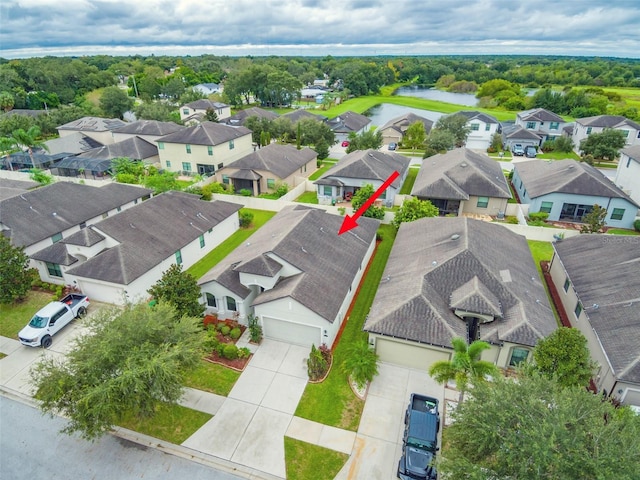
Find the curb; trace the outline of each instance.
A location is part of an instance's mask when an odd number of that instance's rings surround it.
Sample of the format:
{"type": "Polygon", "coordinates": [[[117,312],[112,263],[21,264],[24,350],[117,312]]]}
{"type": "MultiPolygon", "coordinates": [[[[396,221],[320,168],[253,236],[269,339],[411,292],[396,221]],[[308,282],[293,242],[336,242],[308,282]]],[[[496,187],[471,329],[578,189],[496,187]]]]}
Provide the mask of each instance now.
{"type": "MultiPolygon", "coordinates": [[[[283,480],[282,478],[268,473],[257,470],[217,457],[182,446],[170,443],[138,432],[132,431],[122,427],[116,427],[106,434],[108,434],[139,445],[204,465],[226,473],[235,475],[250,480],[283,480]]],[[[0,384],[0,395],[38,409],[38,402],[30,396],[0,384]]]]}

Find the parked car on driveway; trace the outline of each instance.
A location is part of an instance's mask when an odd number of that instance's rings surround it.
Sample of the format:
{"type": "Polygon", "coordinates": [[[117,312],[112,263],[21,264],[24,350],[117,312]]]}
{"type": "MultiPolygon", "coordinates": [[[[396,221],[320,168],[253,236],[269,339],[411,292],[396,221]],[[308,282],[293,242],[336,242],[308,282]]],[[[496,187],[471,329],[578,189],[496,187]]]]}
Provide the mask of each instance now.
{"type": "Polygon", "coordinates": [[[397,144],[394,142],[390,142],[388,146],[388,150],[393,151],[395,151],[397,148],[397,144]]]}
{"type": "Polygon", "coordinates": [[[535,147],[533,146],[527,146],[525,149],[525,156],[529,158],[536,158],[537,152],[535,147]]]}
{"type": "Polygon", "coordinates": [[[525,152],[525,151],[522,145],[520,144],[514,144],[512,147],[512,154],[515,156],[524,156],[525,152]]]}
{"type": "Polygon", "coordinates": [[[89,304],[89,299],[84,295],[71,293],[59,301],[51,302],[38,311],[33,317],[27,326],[20,331],[18,335],[20,342],[24,345],[35,347],[41,346],[47,348],[51,346],[53,336],[74,319],[85,315],[89,304]]]}
{"type": "Polygon", "coordinates": [[[348,147],[350,144],[350,142],[346,140],[344,140],[341,144],[342,147],[348,147]]]}
{"type": "Polygon", "coordinates": [[[403,439],[403,453],[398,465],[397,476],[402,480],[422,479],[427,480],[437,480],[437,469],[432,465],[437,449],[437,436],[440,420],[438,407],[439,401],[435,398],[413,393],[405,415],[405,429],[403,439]]]}

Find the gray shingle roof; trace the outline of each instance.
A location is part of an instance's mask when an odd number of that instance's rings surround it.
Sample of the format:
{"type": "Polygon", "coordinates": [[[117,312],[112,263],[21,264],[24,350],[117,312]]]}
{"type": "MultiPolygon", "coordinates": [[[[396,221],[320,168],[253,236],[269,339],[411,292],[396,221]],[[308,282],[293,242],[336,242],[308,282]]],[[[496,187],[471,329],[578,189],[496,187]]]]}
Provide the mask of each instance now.
{"type": "Polygon", "coordinates": [[[196,110],[219,109],[229,107],[229,105],[220,102],[216,102],[208,99],[200,99],[186,104],[187,107],[196,110]]]}
{"type": "Polygon", "coordinates": [[[420,122],[424,125],[426,133],[429,133],[433,125],[433,121],[423,117],[417,115],[411,112],[402,115],[394,118],[388,121],[386,124],[379,128],[380,131],[384,130],[388,128],[392,128],[402,133],[404,133],[408,127],[416,122],[420,122]]]}
{"type": "Polygon", "coordinates": [[[584,162],[579,162],[572,159],[555,161],[533,160],[514,164],[514,168],[527,191],[530,198],[536,198],[547,194],[559,192],[569,194],[598,196],[608,198],[623,198],[636,205],[634,201],[612,182],[596,169],[584,162]]]}
{"type": "Polygon", "coordinates": [[[111,131],[126,125],[126,122],[119,119],[110,119],[98,117],[83,117],[56,128],[61,130],[94,131],[92,132],[111,131]]]}
{"type": "Polygon", "coordinates": [[[72,134],[46,141],[45,143],[49,150],[47,151],[51,154],[61,153],[76,154],[82,153],[95,148],[103,146],[101,143],[91,138],[86,136],[79,132],[77,132],[72,134]]]}
{"type": "Polygon", "coordinates": [[[41,250],[31,255],[32,259],[65,266],[69,266],[79,261],[75,257],[69,254],[65,246],[62,242],[58,242],[41,250]]]}
{"type": "Polygon", "coordinates": [[[536,142],[540,141],[542,137],[534,132],[526,129],[519,125],[508,125],[503,127],[502,135],[507,139],[514,140],[532,140],[536,142]]]}
{"type": "Polygon", "coordinates": [[[116,158],[126,157],[135,160],[143,160],[158,155],[158,149],[156,145],[136,136],[137,137],[128,138],[122,141],[100,147],[82,153],[76,156],[82,159],[93,159],[112,160],[116,158]]]}
{"type": "Polygon", "coordinates": [[[621,152],[633,159],[640,162],[640,145],[634,145],[622,149],[621,152]]]}
{"type": "Polygon", "coordinates": [[[240,111],[228,118],[223,120],[224,123],[231,125],[243,125],[247,118],[252,117],[265,118],[269,120],[273,120],[279,117],[277,113],[256,107],[252,107],[247,109],[240,111]]]}
{"type": "MultiPolygon", "coordinates": [[[[237,248],[199,280],[200,285],[216,281],[244,299],[250,291],[239,282],[239,272],[256,268],[257,258],[267,256],[273,260],[293,265],[300,273],[280,280],[273,289],[265,291],[256,297],[254,305],[265,303],[280,298],[291,297],[330,322],[334,321],[371,243],[375,237],[379,221],[367,218],[358,218],[358,228],[339,236],[337,234],[344,218],[330,214],[318,209],[297,206],[284,208],[245,242],[237,248]]],[[[274,273],[275,265],[271,264],[268,273],[274,273]]]]}
{"type": "Polygon", "coordinates": [[[640,125],[634,121],[630,120],[623,116],[615,115],[599,115],[597,116],[587,117],[576,119],[576,123],[579,123],[585,126],[609,128],[613,128],[625,125],[631,126],[636,129],[640,130],[640,125]]]}
{"type": "Polygon", "coordinates": [[[255,151],[227,165],[227,168],[256,170],[272,172],[278,178],[283,179],[294,173],[309,162],[317,158],[317,153],[308,147],[305,147],[299,150],[295,147],[291,145],[270,144],[255,151]]]}
{"type": "Polygon", "coordinates": [[[480,112],[476,111],[460,111],[455,113],[458,114],[463,115],[470,121],[476,119],[485,123],[490,124],[499,124],[498,120],[494,117],[485,113],[480,112]]]}
{"type": "Polygon", "coordinates": [[[581,235],[552,244],[583,306],[591,326],[595,331],[618,379],[640,384],[640,237],[633,237],[594,235],[581,235]]]}
{"type": "Polygon", "coordinates": [[[395,170],[401,175],[393,181],[392,186],[398,190],[401,186],[401,180],[409,167],[410,161],[407,157],[393,152],[385,153],[372,149],[367,150],[357,150],[348,154],[342,158],[333,166],[318,180],[313,183],[325,185],[331,185],[338,180],[334,177],[340,177],[378,181],[384,182],[395,170]]]}
{"type": "Polygon", "coordinates": [[[482,154],[477,153],[465,148],[458,148],[443,154],[435,155],[424,160],[415,181],[411,194],[422,198],[467,200],[471,196],[486,196],[496,198],[511,198],[511,193],[506,179],[499,163],[482,154]]]}
{"type": "Polygon", "coordinates": [[[328,120],[326,116],[311,113],[304,109],[298,109],[291,112],[282,115],[282,117],[287,118],[294,124],[303,119],[311,119],[323,122],[325,122],[328,120]]]}
{"type": "Polygon", "coordinates": [[[69,271],[70,274],[122,285],[126,285],[132,282],[160,263],[239,210],[241,205],[221,201],[207,202],[200,200],[198,196],[175,191],[170,191],[157,196],[104,220],[93,226],[96,231],[116,240],[120,244],[106,250],[69,271]]]}
{"type": "Polygon", "coordinates": [[[40,184],[36,182],[32,181],[13,180],[4,178],[0,178],[0,201],[11,197],[26,193],[29,190],[39,186],[40,184]]]}
{"type": "Polygon", "coordinates": [[[28,246],[77,225],[134,200],[152,194],[152,190],[124,184],[111,183],[101,187],[96,187],[68,182],[57,182],[48,186],[38,188],[18,196],[7,199],[0,202],[0,223],[11,230],[12,244],[18,246],[28,246]]]}
{"type": "Polygon", "coordinates": [[[113,131],[115,133],[138,135],[144,135],[163,136],[186,128],[173,122],[164,122],[153,120],[140,120],[125,125],[125,126],[118,128],[113,131]]]}
{"type": "Polygon", "coordinates": [[[328,121],[328,123],[332,130],[336,132],[343,133],[358,132],[371,122],[370,118],[352,111],[347,111],[328,121]]]}
{"type": "Polygon", "coordinates": [[[214,146],[252,134],[250,130],[244,127],[235,127],[223,124],[207,121],[199,124],[159,138],[157,142],[198,145],[209,145],[214,146]]]}
{"type": "Polygon", "coordinates": [[[543,108],[535,108],[533,109],[527,110],[519,112],[517,116],[523,121],[554,122],[563,123],[566,121],[560,116],[551,111],[547,110],[543,108]]]}
{"type": "Polygon", "coordinates": [[[62,243],[69,245],[75,245],[88,247],[96,244],[105,239],[103,235],[99,233],[92,228],[84,228],[79,231],[62,240],[62,243]]]}
{"type": "Polygon", "coordinates": [[[450,218],[426,218],[401,225],[364,327],[366,331],[427,344],[451,347],[451,339],[456,336],[467,338],[466,323],[454,314],[453,309],[459,304],[472,309],[477,308],[498,316],[495,320],[480,326],[480,339],[494,343],[509,342],[532,346],[540,339],[554,331],[557,325],[525,238],[499,226],[462,217],[450,218]]]}

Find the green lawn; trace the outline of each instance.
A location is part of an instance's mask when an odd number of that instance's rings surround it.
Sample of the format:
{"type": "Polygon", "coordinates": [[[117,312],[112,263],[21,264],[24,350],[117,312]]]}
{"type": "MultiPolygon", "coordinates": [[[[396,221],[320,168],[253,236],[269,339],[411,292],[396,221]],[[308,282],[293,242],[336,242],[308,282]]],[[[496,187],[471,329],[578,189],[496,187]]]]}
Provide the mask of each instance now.
{"type": "Polygon", "coordinates": [[[606,233],[609,234],[619,235],[634,236],[640,236],[640,232],[638,232],[634,230],[615,228],[609,228],[606,233]]]}
{"type": "Polygon", "coordinates": [[[237,381],[241,373],[221,365],[202,360],[200,365],[188,374],[185,382],[185,386],[223,396],[227,396],[237,381]]]}
{"type": "Polygon", "coordinates": [[[536,158],[545,160],[546,159],[555,160],[572,159],[576,160],[580,160],[580,157],[574,152],[558,152],[553,151],[544,153],[539,152],[536,158]]]}
{"type": "Polygon", "coordinates": [[[178,405],[161,404],[157,407],[156,412],[153,416],[146,418],[135,417],[134,415],[128,415],[119,422],[119,426],[138,432],[178,445],[182,443],[212,418],[212,415],[194,410],[178,405]]]}
{"type": "Polygon", "coordinates": [[[237,231],[220,245],[214,249],[199,261],[186,271],[197,279],[201,277],[236,248],[240,245],[265,223],[277,213],[275,212],[261,210],[247,209],[245,208],[241,210],[251,212],[254,216],[251,227],[247,228],[242,228],[237,231]]]}
{"type": "Polygon", "coordinates": [[[0,335],[10,338],[17,339],[17,334],[30,320],[36,312],[50,302],[54,300],[54,296],[50,293],[30,291],[22,302],[18,302],[8,305],[0,304],[0,335]]]}
{"type": "Polygon", "coordinates": [[[331,163],[323,162],[322,166],[312,174],[309,176],[309,180],[313,181],[316,180],[326,173],[334,164],[335,163],[331,163]]]}
{"type": "Polygon", "coordinates": [[[542,271],[540,264],[540,261],[550,261],[554,252],[552,244],[548,242],[532,240],[527,240],[530,249],[535,263],[535,265],[546,293],[552,311],[558,324],[561,325],[560,318],[557,312],[546,283],[543,278],[542,271]]]}
{"type": "Polygon", "coordinates": [[[364,402],[356,397],[351,390],[346,375],[341,372],[339,367],[344,359],[346,346],[361,338],[368,337],[362,330],[363,324],[374,298],[396,235],[395,227],[389,225],[381,225],[379,231],[383,237],[383,241],[379,243],[375,256],[359,291],[355,303],[334,353],[333,366],[329,375],[324,382],[317,384],[308,384],[294,415],[328,425],[353,431],[357,430],[362,412],[364,402]]]}
{"type": "Polygon", "coordinates": [[[284,437],[285,447],[286,475],[287,480],[320,480],[333,479],[344,465],[349,457],[347,454],[342,453],[288,437],[284,437]]]}
{"type": "Polygon", "coordinates": [[[407,176],[404,183],[401,188],[399,194],[410,195],[412,189],[418,174],[420,168],[409,168],[407,176]]]}
{"type": "Polygon", "coordinates": [[[309,191],[305,192],[294,201],[300,203],[314,204],[318,204],[319,202],[318,203],[317,193],[314,191],[309,191]]]}

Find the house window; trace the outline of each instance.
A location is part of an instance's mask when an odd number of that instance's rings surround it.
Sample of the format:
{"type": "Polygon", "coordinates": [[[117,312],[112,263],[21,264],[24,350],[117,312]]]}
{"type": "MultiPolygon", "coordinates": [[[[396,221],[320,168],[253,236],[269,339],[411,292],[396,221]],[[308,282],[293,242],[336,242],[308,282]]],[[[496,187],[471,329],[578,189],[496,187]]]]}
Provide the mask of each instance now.
{"type": "Polygon", "coordinates": [[[171,161],[166,160],[168,161],[166,161],[166,166],[167,168],[171,168],[171,161]]]}
{"type": "Polygon", "coordinates": [[[237,311],[236,300],[232,297],[227,296],[225,297],[226,301],[226,304],[227,310],[232,311],[237,311]]]}
{"type": "Polygon", "coordinates": [[[629,168],[630,166],[631,158],[630,156],[627,160],[626,164],[626,168],[629,168]]]}
{"type": "Polygon", "coordinates": [[[179,266],[180,265],[182,264],[182,255],[180,250],[179,250],[175,252],[175,256],[176,262],[179,266]]]}
{"type": "Polygon", "coordinates": [[[477,203],[477,207],[480,208],[487,208],[488,206],[489,201],[489,197],[483,196],[482,197],[478,197],[477,203]]]}
{"type": "Polygon", "coordinates": [[[191,146],[190,144],[186,144],[186,152],[187,154],[191,154],[191,146]]]}
{"type": "Polygon", "coordinates": [[[324,196],[332,196],[332,186],[329,186],[325,185],[324,187],[323,185],[323,192],[324,196]]]}
{"type": "Polygon", "coordinates": [[[160,150],[164,149],[164,142],[158,142],[158,149],[160,150]]]}
{"type": "Polygon", "coordinates": [[[570,288],[571,283],[568,277],[566,277],[563,287],[564,291],[567,292],[568,292],[569,286],[570,288]]]}
{"type": "Polygon", "coordinates": [[[49,276],[62,278],[63,276],[60,265],[52,263],[46,262],[46,266],[48,271],[49,276]]]}
{"type": "Polygon", "coordinates": [[[386,199],[386,194],[387,190],[386,189],[380,194],[379,199],[384,200],[386,199]]]}
{"type": "Polygon", "coordinates": [[[122,206],[121,208],[120,206],[116,208],[117,212],[121,212],[122,210],[122,206]]]}
{"type": "Polygon", "coordinates": [[[188,108],[184,108],[183,111],[183,115],[189,115],[189,110],[188,108]]]}
{"type": "Polygon", "coordinates": [[[207,148],[208,154],[209,156],[213,156],[213,146],[208,146],[207,148]]]}
{"type": "Polygon", "coordinates": [[[189,172],[192,170],[191,163],[189,162],[182,162],[182,170],[188,172],[189,172]]]}
{"type": "Polygon", "coordinates": [[[624,130],[624,129],[620,131],[624,132],[624,138],[628,138],[629,134],[629,130],[624,130]]]}
{"type": "Polygon", "coordinates": [[[269,178],[268,180],[267,178],[267,188],[272,189],[276,188],[275,187],[275,179],[273,179],[269,178]]]}
{"type": "Polygon", "coordinates": [[[586,134],[587,132],[587,136],[588,135],[592,133],[592,127],[587,127],[586,134]]]}
{"type": "Polygon", "coordinates": [[[578,301],[574,310],[574,311],[576,318],[579,318],[583,310],[583,308],[580,302],[578,301]]]}
{"type": "Polygon", "coordinates": [[[549,129],[552,130],[558,130],[559,126],[559,122],[550,122],[550,126],[549,129]]]}
{"type": "Polygon", "coordinates": [[[205,246],[205,242],[204,235],[200,235],[199,238],[200,248],[204,248],[205,246]]]}
{"type": "Polygon", "coordinates": [[[611,215],[611,219],[614,220],[622,220],[623,217],[625,212],[625,209],[619,208],[614,208],[612,213],[611,215]]]}
{"type": "Polygon", "coordinates": [[[217,167],[218,170],[222,169],[224,165],[222,164],[224,163],[219,163],[217,167]]]}
{"type": "Polygon", "coordinates": [[[479,131],[479,124],[477,123],[472,123],[471,126],[471,131],[479,131]]]}
{"type": "Polygon", "coordinates": [[[528,357],[529,353],[528,349],[518,347],[514,347],[511,351],[511,357],[510,355],[509,365],[514,367],[526,361],[528,357]]]}
{"type": "Polygon", "coordinates": [[[485,124],[485,131],[490,131],[491,126],[489,125],[491,124],[485,124]]]}
{"type": "Polygon", "coordinates": [[[229,177],[226,175],[222,175],[222,182],[225,184],[229,184],[229,177]]]}
{"type": "Polygon", "coordinates": [[[527,122],[526,124],[526,128],[529,129],[535,129],[536,127],[536,122],[527,122]]]}
{"type": "Polygon", "coordinates": [[[521,190],[523,185],[523,184],[522,180],[520,180],[519,187],[521,190]]]}
{"type": "Polygon", "coordinates": [[[51,238],[53,244],[54,242],[54,244],[62,240],[62,233],[55,233],[51,238]]]}
{"type": "Polygon", "coordinates": [[[546,201],[541,203],[540,212],[551,213],[552,208],[553,206],[553,202],[550,202],[546,201]]]}
{"type": "Polygon", "coordinates": [[[207,292],[205,295],[206,297],[206,303],[208,307],[218,308],[217,307],[216,297],[212,294],[207,292]]]}
{"type": "Polygon", "coordinates": [[[229,149],[231,150],[235,148],[234,143],[233,139],[232,141],[231,139],[229,142],[229,149]]]}

